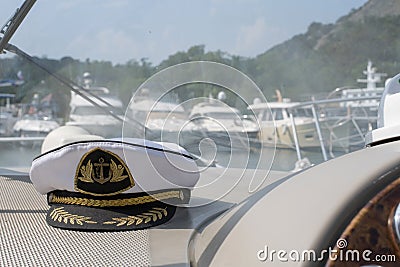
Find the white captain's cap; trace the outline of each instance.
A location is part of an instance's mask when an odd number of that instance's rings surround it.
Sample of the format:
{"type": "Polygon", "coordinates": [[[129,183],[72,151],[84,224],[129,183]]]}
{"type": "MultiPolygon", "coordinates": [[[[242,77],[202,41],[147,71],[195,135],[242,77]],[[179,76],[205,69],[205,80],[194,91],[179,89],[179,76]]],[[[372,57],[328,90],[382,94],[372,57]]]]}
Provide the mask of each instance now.
{"type": "Polygon", "coordinates": [[[173,144],[159,143],[136,139],[125,139],[124,141],[118,140],[91,140],[81,141],[65,145],[48,151],[34,159],[31,167],[30,176],[34,186],[40,194],[47,194],[50,207],[46,220],[50,225],[61,228],[81,230],[109,231],[143,229],[164,223],[172,218],[177,205],[184,205],[189,202],[190,192],[200,178],[195,161],[183,148],[173,144]]]}

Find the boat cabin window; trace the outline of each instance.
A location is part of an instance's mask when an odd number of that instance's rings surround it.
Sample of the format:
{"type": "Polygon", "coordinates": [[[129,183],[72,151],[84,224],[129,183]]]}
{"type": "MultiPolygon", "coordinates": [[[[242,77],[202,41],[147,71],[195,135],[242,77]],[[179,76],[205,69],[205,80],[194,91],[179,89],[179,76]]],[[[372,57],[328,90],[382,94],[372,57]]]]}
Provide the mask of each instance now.
{"type": "Polygon", "coordinates": [[[259,112],[258,119],[262,121],[269,121],[278,120],[282,120],[284,119],[283,110],[278,108],[271,108],[271,112],[268,110],[262,110],[259,112]]]}
{"type": "Polygon", "coordinates": [[[297,108],[292,110],[294,118],[295,117],[311,117],[312,119],[313,115],[311,108],[297,108]]]}
{"type": "MultiPolygon", "coordinates": [[[[283,110],[281,109],[271,109],[273,118],[275,119],[273,120],[283,120],[284,118],[283,114],[283,110]]],[[[285,111],[286,113],[286,110],[285,111]]]]}

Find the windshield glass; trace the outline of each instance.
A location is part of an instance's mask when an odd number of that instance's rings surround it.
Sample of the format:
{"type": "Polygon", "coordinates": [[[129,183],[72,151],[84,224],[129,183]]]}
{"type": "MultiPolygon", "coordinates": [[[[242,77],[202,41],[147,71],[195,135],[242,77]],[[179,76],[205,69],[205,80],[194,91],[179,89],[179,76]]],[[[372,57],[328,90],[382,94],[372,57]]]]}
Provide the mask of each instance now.
{"type": "Polygon", "coordinates": [[[167,111],[169,112],[161,111],[151,111],[148,115],[148,120],[157,119],[164,119],[168,117],[171,117],[171,119],[187,119],[187,115],[186,117],[185,113],[181,112],[167,111]]]}
{"type": "MultiPolygon", "coordinates": [[[[178,144],[201,161],[197,163],[223,167],[292,170],[299,159],[307,158],[315,165],[364,146],[364,134],[376,126],[376,111],[384,80],[376,81],[370,95],[376,96],[377,100],[329,103],[316,108],[321,136],[317,136],[315,119],[310,106],[292,109],[292,116],[312,118],[311,122],[291,121],[286,104],[295,101],[300,104],[306,101],[332,99],[334,89],[346,86],[347,93],[352,88],[365,88],[368,84],[357,82],[368,69],[385,72],[389,76],[395,73],[395,64],[387,64],[378,56],[372,57],[367,53],[368,49],[356,50],[354,33],[362,32],[385,40],[382,36],[370,31],[373,20],[358,20],[365,14],[357,12],[368,0],[346,1],[253,1],[107,1],[37,1],[9,42],[19,48],[0,55],[0,167],[30,166],[32,159],[40,154],[43,140],[54,128],[49,126],[34,128],[19,121],[36,117],[54,121],[57,128],[69,125],[83,128],[90,134],[107,138],[139,138],[178,144]],[[104,120],[92,120],[94,115],[107,115],[104,120]],[[320,139],[324,140],[325,152],[321,148],[320,139]],[[193,114],[200,114],[203,120],[198,120],[193,114]]],[[[0,24],[5,23],[23,1],[3,1],[0,13],[0,24]]],[[[339,94],[337,98],[345,98],[351,94],[339,94]]]]}
{"type": "Polygon", "coordinates": [[[209,113],[205,113],[204,116],[209,117],[216,119],[220,119],[233,120],[238,118],[238,115],[236,113],[232,112],[207,112],[209,113]]]}
{"type": "Polygon", "coordinates": [[[116,114],[122,115],[123,113],[123,111],[119,108],[116,107],[112,108],[103,109],[93,106],[79,106],[81,107],[76,107],[72,112],[71,110],[71,115],[87,116],[94,115],[108,115],[108,111],[110,111],[116,114]]]}

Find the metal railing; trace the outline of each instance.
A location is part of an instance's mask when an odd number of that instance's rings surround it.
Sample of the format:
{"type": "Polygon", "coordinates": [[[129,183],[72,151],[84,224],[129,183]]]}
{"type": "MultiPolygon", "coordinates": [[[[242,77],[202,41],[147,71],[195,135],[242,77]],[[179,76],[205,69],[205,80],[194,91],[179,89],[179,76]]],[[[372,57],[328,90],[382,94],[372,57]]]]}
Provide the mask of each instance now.
{"type": "MultiPolygon", "coordinates": [[[[299,140],[297,134],[295,122],[293,114],[293,110],[298,108],[311,107],[314,121],[317,132],[318,138],[320,143],[321,151],[324,161],[328,161],[328,156],[325,147],[324,137],[321,130],[321,125],[319,120],[321,116],[320,112],[317,111],[317,108],[324,105],[341,103],[348,102],[360,102],[370,100],[379,100],[382,96],[368,96],[366,97],[338,98],[332,99],[316,100],[304,102],[287,108],[289,113],[290,119],[292,124],[293,136],[293,140],[295,144],[296,153],[297,153],[298,160],[302,160],[299,140]]],[[[366,119],[371,120],[376,120],[378,116],[374,117],[365,116],[367,117],[351,117],[350,113],[350,119],[361,136],[362,132],[357,124],[356,120],[361,120],[366,119]]],[[[338,118],[336,117],[330,117],[333,118],[338,118]]],[[[324,118],[329,118],[328,116],[324,118]]]]}

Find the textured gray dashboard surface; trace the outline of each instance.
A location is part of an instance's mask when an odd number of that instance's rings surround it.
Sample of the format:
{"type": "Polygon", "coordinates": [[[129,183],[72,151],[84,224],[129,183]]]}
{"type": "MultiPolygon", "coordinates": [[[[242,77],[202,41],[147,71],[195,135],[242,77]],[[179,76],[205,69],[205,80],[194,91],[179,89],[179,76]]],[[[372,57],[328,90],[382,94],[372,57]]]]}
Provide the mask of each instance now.
{"type": "Polygon", "coordinates": [[[53,228],[47,225],[45,218],[48,207],[45,197],[37,193],[27,176],[10,175],[10,177],[0,176],[0,266],[147,266],[151,266],[150,255],[149,234],[147,230],[120,232],[81,232],[64,230],[53,228]]]}
{"type": "Polygon", "coordinates": [[[192,199],[194,203],[212,199],[209,204],[188,208],[177,208],[176,214],[169,222],[147,230],[120,232],[81,232],[64,230],[51,227],[47,225],[45,218],[48,207],[45,196],[39,194],[34,188],[30,181],[27,173],[15,172],[0,168],[0,266],[169,266],[190,266],[188,248],[192,235],[202,225],[213,220],[220,214],[252,194],[248,189],[252,181],[261,182],[265,176],[263,187],[287,175],[286,173],[233,169],[211,168],[201,174],[202,183],[216,180],[220,183],[205,189],[200,187],[192,191],[192,199]],[[239,177],[242,178],[225,192],[221,198],[216,198],[226,186],[239,177]]]}

